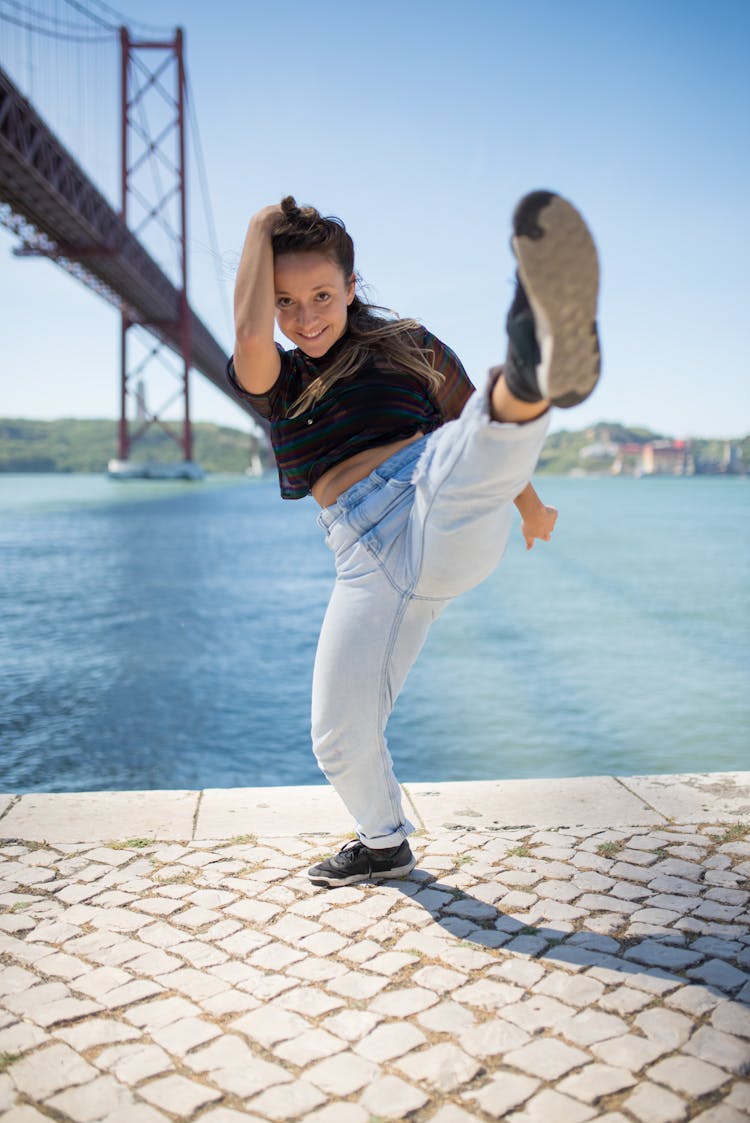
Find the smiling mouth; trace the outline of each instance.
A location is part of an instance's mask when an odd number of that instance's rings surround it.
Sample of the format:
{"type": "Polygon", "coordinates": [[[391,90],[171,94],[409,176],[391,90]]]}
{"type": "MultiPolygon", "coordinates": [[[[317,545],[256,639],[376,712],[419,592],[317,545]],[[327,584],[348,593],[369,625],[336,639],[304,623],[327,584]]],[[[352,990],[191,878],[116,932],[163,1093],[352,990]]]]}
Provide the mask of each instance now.
{"type": "Polygon", "coordinates": [[[310,334],[306,334],[302,332],[297,333],[304,339],[310,341],[314,340],[321,336],[326,329],[325,326],[318,331],[314,333],[310,334]]]}

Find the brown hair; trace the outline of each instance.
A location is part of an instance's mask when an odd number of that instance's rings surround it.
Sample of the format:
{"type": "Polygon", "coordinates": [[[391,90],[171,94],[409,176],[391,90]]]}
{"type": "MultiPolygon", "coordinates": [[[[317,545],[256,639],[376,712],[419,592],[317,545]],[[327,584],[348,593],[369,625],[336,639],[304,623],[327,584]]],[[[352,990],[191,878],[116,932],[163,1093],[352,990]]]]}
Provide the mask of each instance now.
{"type": "MultiPolygon", "coordinates": [[[[433,352],[418,345],[421,325],[415,320],[400,318],[387,309],[369,303],[356,294],[348,309],[347,326],[347,344],[328,367],[314,380],[293,405],[291,416],[297,416],[315,404],[333,384],[354,374],[370,359],[376,358],[380,365],[413,374],[426,382],[432,391],[436,391],[445,377],[432,366],[433,352]]],[[[299,207],[291,195],[281,200],[282,218],[277,222],[272,234],[273,257],[286,253],[321,252],[341,269],[347,281],[353,274],[360,288],[362,283],[354,268],[354,244],[342,221],[334,216],[322,216],[315,208],[308,206],[299,207]]]]}

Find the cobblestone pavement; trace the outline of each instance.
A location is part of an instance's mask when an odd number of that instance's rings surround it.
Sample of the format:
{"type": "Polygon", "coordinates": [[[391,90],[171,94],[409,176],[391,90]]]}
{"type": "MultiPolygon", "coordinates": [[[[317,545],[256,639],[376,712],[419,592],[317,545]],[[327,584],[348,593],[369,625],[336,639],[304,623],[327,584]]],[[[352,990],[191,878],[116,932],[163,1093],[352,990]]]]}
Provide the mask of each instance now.
{"type": "Polygon", "coordinates": [[[666,1123],[684,1119],[728,1123],[750,1120],[750,829],[729,824],[666,828],[434,831],[414,838],[420,865],[407,880],[321,891],[308,884],[305,868],[344,840],[320,836],[161,844],[136,839],[96,846],[27,843],[5,839],[0,844],[0,1111],[5,1122],[139,1123],[200,1119],[202,1123],[302,1120],[318,1123],[371,1123],[392,1118],[434,1123],[576,1123],[594,1118],[611,1123],[666,1123]]]}

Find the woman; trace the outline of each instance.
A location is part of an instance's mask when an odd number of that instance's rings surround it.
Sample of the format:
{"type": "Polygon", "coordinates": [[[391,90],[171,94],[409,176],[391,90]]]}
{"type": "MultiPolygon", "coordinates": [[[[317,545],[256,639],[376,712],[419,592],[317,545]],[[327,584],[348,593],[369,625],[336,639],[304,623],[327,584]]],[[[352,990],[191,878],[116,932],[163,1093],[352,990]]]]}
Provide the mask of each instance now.
{"type": "Polygon", "coordinates": [[[336,557],[336,581],[321,631],[313,675],[312,738],[317,762],[356,820],[357,837],[335,855],[308,870],[312,883],[327,886],[407,875],[416,865],[406,836],[415,829],[405,816],[385,739],[386,722],[431,624],[454,597],[483,581],[498,564],[507,543],[515,501],[528,549],[536,538],[549,539],[558,512],[544,506],[529,482],[547,431],[550,405],[568,407],[588,397],[599,375],[596,309],[598,274],[596,250],[584,220],[569,203],[549,191],[526,195],[515,210],[513,244],[520,278],[507,321],[509,344],[505,365],[492,369],[486,387],[476,394],[456,356],[416,321],[387,318],[357,296],[353,244],[341,221],[298,206],[291,197],[258,212],[250,221],[235,288],[236,343],[227,374],[235,392],[269,422],[283,498],[312,494],[322,509],[318,520],[336,557]],[[295,348],[287,352],[274,343],[274,320],[295,348]]]}

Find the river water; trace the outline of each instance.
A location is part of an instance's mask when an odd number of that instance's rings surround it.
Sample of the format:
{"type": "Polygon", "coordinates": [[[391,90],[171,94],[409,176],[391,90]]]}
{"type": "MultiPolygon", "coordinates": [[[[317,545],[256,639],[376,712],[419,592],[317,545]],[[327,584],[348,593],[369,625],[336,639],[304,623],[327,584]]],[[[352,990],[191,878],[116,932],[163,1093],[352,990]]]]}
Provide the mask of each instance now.
{"type": "MultiPolygon", "coordinates": [[[[166,789],[324,783],[309,748],[308,707],[315,642],[332,580],[332,557],[322,542],[313,501],[282,502],[274,478],[211,477],[202,483],[116,482],[99,476],[0,475],[0,792],[166,789]]],[[[435,626],[391,719],[388,739],[402,782],[750,769],[750,480],[739,478],[584,479],[540,477],[537,490],[561,511],[553,542],[526,553],[517,528],[502,565],[486,583],[451,606],[435,626]]]]}

